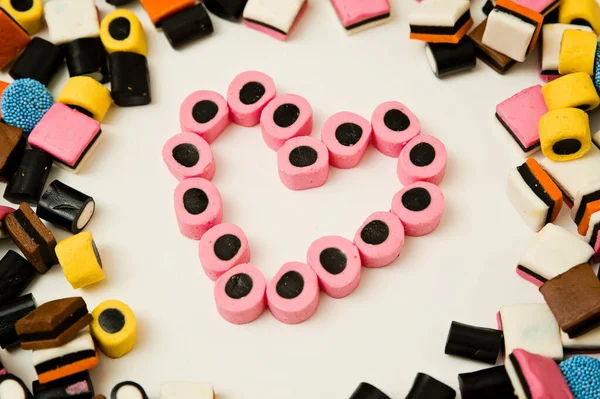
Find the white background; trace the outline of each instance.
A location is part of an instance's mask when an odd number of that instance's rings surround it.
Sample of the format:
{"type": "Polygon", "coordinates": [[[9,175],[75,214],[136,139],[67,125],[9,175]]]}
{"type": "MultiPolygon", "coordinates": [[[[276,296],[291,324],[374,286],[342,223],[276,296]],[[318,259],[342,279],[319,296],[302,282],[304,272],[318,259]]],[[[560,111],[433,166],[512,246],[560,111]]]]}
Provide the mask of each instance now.
{"type": "MultiPolygon", "coordinates": [[[[107,274],[105,282],[74,292],[57,266],[29,286],[38,302],[82,294],[91,310],[104,299],[119,299],[129,304],[138,318],[138,342],[133,352],[121,359],[101,358],[101,364],[91,372],[97,392],[108,396],[115,383],[129,379],[143,384],[151,398],[158,398],[160,382],[178,379],[213,383],[219,399],[345,399],[362,380],[373,383],[393,398],[404,398],[417,372],[425,372],[457,388],[457,374],[489,366],[443,355],[446,336],[451,320],[494,328],[496,311],[504,304],[543,301],[536,288],[515,275],[516,263],[533,234],[513,210],[504,195],[507,170],[524,161],[519,150],[493,116],[496,104],[524,88],[539,83],[536,54],[501,77],[479,60],[476,70],[439,81],[429,69],[421,42],[410,41],[406,16],[416,4],[411,0],[392,0],[393,19],[386,25],[347,37],[329,0],[311,0],[306,15],[286,44],[249,28],[212,17],[216,33],[179,51],[172,50],[162,32],[156,32],[140,5],[131,6],[147,29],[153,103],[146,107],[111,109],[103,125],[103,140],[78,176],[53,168],[49,181],[56,178],[94,197],[98,208],[89,226],[98,245],[107,274]],[[230,324],[219,317],[213,302],[213,284],[203,273],[197,255],[197,243],[182,236],[177,229],[172,196],[177,183],[161,160],[161,149],[166,139],[179,132],[178,109],[183,99],[194,90],[214,90],[225,95],[229,82],[240,72],[253,69],[262,71],[273,77],[279,93],[296,93],[308,99],[314,109],[315,137],[328,116],[340,111],[352,111],[368,118],[379,103],[393,99],[405,103],[421,120],[422,132],[439,138],[448,146],[448,172],[441,186],[446,197],[446,211],[440,227],[430,236],[407,239],[399,260],[384,269],[364,270],[360,287],[349,297],[338,301],[322,295],[317,313],[303,325],[282,325],[267,312],[254,323],[240,327],[230,324]]],[[[309,243],[324,235],[337,234],[350,238],[370,212],[389,210],[392,196],[402,188],[396,175],[396,161],[370,148],[360,166],[352,170],[332,170],[325,187],[302,192],[289,191],[278,181],[276,154],[263,143],[259,127],[247,128],[230,125],[212,146],[218,168],[214,181],[224,198],[224,221],[239,224],[249,237],[253,263],[270,279],[285,261],[304,261],[309,243]]],[[[35,378],[30,353],[19,350],[0,354],[6,367],[29,383],[35,378]]],[[[65,71],[49,85],[56,96],[67,77],[65,71]]],[[[476,0],[472,10],[476,23],[482,21],[481,2],[476,0]]],[[[564,210],[559,222],[573,231],[574,226],[564,210]]],[[[6,240],[0,246],[3,251],[13,246],[6,240]]],[[[101,1],[100,7],[104,13],[111,8],[101,1]]],[[[58,240],[67,236],[55,229],[58,240]]]]}

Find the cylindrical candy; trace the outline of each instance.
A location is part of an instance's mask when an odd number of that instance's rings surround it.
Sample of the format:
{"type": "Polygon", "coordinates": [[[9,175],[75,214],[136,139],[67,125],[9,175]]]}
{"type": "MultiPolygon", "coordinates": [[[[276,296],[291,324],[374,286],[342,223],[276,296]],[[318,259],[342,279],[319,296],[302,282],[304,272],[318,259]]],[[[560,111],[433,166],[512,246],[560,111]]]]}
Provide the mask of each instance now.
{"type": "Polygon", "coordinates": [[[598,34],[600,34],[600,7],[595,0],[561,0],[559,10],[559,18],[558,22],[562,24],[572,24],[585,25],[591,27],[598,34]]]}
{"type": "Polygon", "coordinates": [[[372,127],[370,122],[358,115],[350,112],[341,112],[333,115],[326,121],[321,132],[321,139],[327,147],[329,154],[329,161],[331,165],[337,168],[344,169],[352,168],[358,165],[363,157],[371,141],[372,131],[372,127]]]}
{"type": "Polygon", "coordinates": [[[372,116],[371,123],[373,127],[373,144],[375,148],[385,155],[392,157],[398,157],[403,147],[412,139],[420,133],[420,121],[404,104],[392,101],[379,105],[375,110],[372,116]]]}
{"type": "Polygon", "coordinates": [[[181,181],[189,178],[200,177],[211,181],[215,172],[215,167],[213,154],[209,145],[203,138],[196,134],[192,133],[180,133],[168,140],[164,146],[162,152],[163,159],[169,170],[177,179],[181,181]]]}
{"type": "Polygon", "coordinates": [[[4,198],[10,202],[17,204],[24,202],[31,204],[37,204],[41,195],[52,165],[52,157],[44,151],[35,148],[25,150],[23,156],[12,177],[7,184],[4,194],[4,198]]]}
{"type": "Polygon", "coordinates": [[[207,9],[213,14],[221,18],[232,21],[236,21],[241,18],[245,7],[248,0],[205,0],[204,3],[207,9]]]}
{"type": "Polygon", "coordinates": [[[110,399],[149,399],[145,391],[142,386],[132,381],[125,381],[116,385],[111,392],[111,396],[110,399]]]}
{"type": "Polygon", "coordinates": [[[211,228],[221,222],[223,213],[221,196],[216,186],[208,180],[200,178],[191,178],[181,182],[177,187],[174,194],[175,210],[180,231],[185,236],[192,239],[199,240],[211,228]]]}
{"type": "Polygon", "coordinates": [[[447,339],[445,349],[445,354],[458,356],[491,364],[495,364],[502,350],[504,342],[502,332],[497,330],[472,326],[453,321],[450,328],[447,339]]]}
{"type": "Polygon", "coordinates": [[[328,178],[329,164],[329,157],[327,148],[324,143],[310,136],[300,136],[288,140],[277,152],[278,173],[283,184],[291,190],[302,190],[314,188],[324,185],[328,178]]]}
{"type": "Polygon", "coordinates": [[[64,45],[67,64],[70,77],[81,76],[87,76],[101,83],[105,83],[109,81],[109,72],[107,58],[107,54],[101,40],[96,37],[91,38],[84,38],[75,40],[64,45]]]}
{"type": "Polygon", "coordinates": [[[0,0],[0,7],[6,11],[22,28],[26,30],[29,35],[34,35],[40,31],[43,25],[44,20],[42,0],[0,0]]]}
{"type": "Polygon", "coordinates": [[[313,125],[313,114],[311,106],[306,99],[297,95],[289,94],[274,97],[274,99],[264,108],[260,118],[260,122],[263,138],[266,144],[272,149],[276,151],[289,139],[299,136],[305,136],[310,135],[313,125]]]}
{"type": "Polygon", "coordinates": [[[191,41],[203,38],[213,33],[213,26],[209,16],[203,4],[201,3],[184,9],[174,14],[167,17],[161,21],[161,27],[167,39],[172,47],[176,49],[191,41]]]}
{"type": "Polygon", "coordinates": [[[34,79],[45,85],[49,83],[52,78],[58,71],[64,60],[64,54],[60,47],[39,37],[34,37],[23,52],[11,67],[9,73],[14,80],[26,78],[34,79]]]}
{"type": "Polygon", "coordinates": [[[93,320],[90,326],[90,330],[101,351],[107,356],[111,358],[119,358],[130,352],[135,345],[137,336],[137,325],[135,316],[132,310],[123,302],[116,300],[107,300],[98,305],[92,312],[93,320]]]}
{"type": "Polygon", "coordinates": [[[94,389],[92,381],[88,371],[83,371],[42,385],[39,381],[33,381],[33,392],[35,399],[76,399],[91,398],[94,394],[94,389]]]}
{"type": "Polygon", "coordinates": [[[456,393],[454,389],[430,376],[423,373],[418,373],[415,379],[412,387],[405,399],[456,399],[456,393]]]}
{"type": "Polygon", "coordinates": [[[90,221],[95,211],[95,203],[93,198],[55,179],[42,196],[37,206],[36,213],[39,217],[74,234],[81,232],[90,221]]]}
{"type": "Polygon", "coordinates": [[[37,270],[24,258],[16,252],[12,250],[8,250],[8,252],[4,255],[0,261],[0,306],[20,296],[37,274],[37,270]]]}
{"type": "Polygon", "coordinates": [[[112,103],[112,101],[109,90],[96,80],[87,76],[76,76],[69,79],[58,96],[57,101],[82,111],[101,123],[112,103]]]}
{"type": "Polygon", "coordinates": [[[404,243],[404,228],[397,216],[389,212],[375,212],[368,217],[358,230],[354,238],[354,244],[358,248],[363,266],[375,268],[388,265],[394,261],[399,255],[404,243]]]}
{"type": "Polygon", "coordinates": [[[413,184],[405,187],[396,194],[392,200],[392,212],[400,219],[407,236],[422,236],[430,233],[437,228],[441,220],[444,209],[444,197],[442,191],[436,186],[427,182],[417,182],[413,184]]]}
{"type": "Polygon", "coordinates": [[[275,318],[280,321],[287,324],[298,324],[310,318],[314,313],[318,307],[320,294],[317,275],[308,265],[298,262],[288,262],[283,265],[267,286],[267,297],[269,309],[275,318]]]}
{"type": "Polygon", "coordinates": [[[151,102],[151,91],[148,64],[146,57],[140,54],[129,52],[115,52],[108,55],[109,59],[111,74],[111,96],[116,105],[124,107],[147,105],[151,102]]]}
{"type": "Polygon", "coordinates": [[[227,102],[229,106],[231,121],[236,124],[249,127],[257,125],[260,121],[261,114],[266,105],[276,96],[276,88],[272,79],[264,73],[256,71],[246,71],[236,76],[229,86],[227,93],[227,102]]]}
{"type": "Polygon", "coordinates": [[[246,263],[250,261],[250,249],[247,238],[241,228],[233,224],[227,223],[223,223],[213,227],[204,234],[199,243],[199,256],[201,264],[206,274],[211,280],[216,281],[223,274],[238,264],[246,263]]]}
{"type": "Polygon", "coordinates": [[[361,382],[351,396],[350,399],[391,399],[387,395],[380,390],[374,386],[365,382],[361,382]]]}
{"type": "Polygon", "coordinates": [[[267,303],[266,296],[266,284],[265,279],[261,272],[249,263],[243,263],[232,268],[220,276],[215,285],[214,290],[214,297],[218,312],[224,319],[234,324],[244,324],[249,323],[255,320],[263,313],[267,303]]]}
{"type": "Polygon", "coordinates": [[[418,181],[425,181],[436,185],[441,182],[445,174],[447,155],[446,149],[443,143],[439,140],[432,136],[426,135],[419,135],[409,142],[401,152],[397,166],[397,172],[400,182],[404,185],[408,185],[418,181]]]}
{"type": "Polygon", "coordinates": [[[147,49],[146,36],[140,21],[134,13],[126,9],[121,8],[113,11],[104,17],[101,23],[101,30],[100,37],[107,52],[111,53],[118,52],[132,52],[147,56],[147,49]]]}
{"type": "Polygon", "coordinates": [[[0,306],[0,348],[5,349],[19,343],[20,341],[15,328],[15,323],[24,317],[36,308],[36,303],[32,294],[26,294],[5,304],[0,306]]]}
{"type": "Polygon", "coordinates": [[[597,36],[595,32],[591,32],[569,29],[563,33],[560,49],[559,62],[559,74],[564,75],[576,72],[583,72],[594,77],[594,62],[597,44],[597,36]]]}
{"type": "Polygon", "coordinates": [[[563,109],[553,110],[542,116],[539,122],[539,131],[542,153],[551,160],[556,162],[571,161],[582,157],[591,149],[591,135],[588,115],[582,110],[575,108],[567,108],[563,109]]]}
{"type": "Polygon", "coordinates": [[[515,391],[507,373],[506,369],[504,365],[489,368],[469,373],[458,374],[459,386],[463,399],[479,399],[483,398],[490,399],[502,399],[515,397],[514,393],[515,391]]]}
{"type": "Polygon", "coordinates": [[[342,298],[348,296],[358,287],[361,277],[361,264],[360,255],[357,247],[351,241],[339,236],[325,236],[313,242],[309,248],[307,254],[307,263],[314,270],[317,275],[321,289],[328,295],[334,298],[342,298]]]}
{"type": "Polygon", "coordinates": [[[444,43],[427,43],[425,49],[426,56],[430,67],[436,77],[441,78],[457,73],[473,69],[476,65],[476,61],[475,48],[472,41],[466,37],[456,44],[444,43]]]}
{"type": "Polygon", "coordinates": [[[10,374],[0,375],[0,398],[15,399],[32,399],[33,397],[27,387],[21,379],[14,375],[10,374]]]}
{"type": "Polygon", "coordinates": [[[578,108],[584,111],[590,111],[596,108],[600,103],[600,99],[590,76],[583,72],[575,72],[561,77],[549,83],[542,87],[542,93],[547,106],[550,111],[565,108],[578,108]]]}
{"type": "Polygon", "coordinates": [[[105,279],[105,273],[100,256],[91,233],[86,231],[59,241],[55,249],[59,262],[68,281],[74,289],[82,288],[96,283],[105,279]]]}
{"type": "Polygon", "coordinates": [[[180,122],[182,131],[196,133],[206,140],[210,145],[223,131],[229,123],[229,109],[227,103],[220,94],[212,91],[198,91],[191,94],[185,99],[180,108],[180,122]]]}

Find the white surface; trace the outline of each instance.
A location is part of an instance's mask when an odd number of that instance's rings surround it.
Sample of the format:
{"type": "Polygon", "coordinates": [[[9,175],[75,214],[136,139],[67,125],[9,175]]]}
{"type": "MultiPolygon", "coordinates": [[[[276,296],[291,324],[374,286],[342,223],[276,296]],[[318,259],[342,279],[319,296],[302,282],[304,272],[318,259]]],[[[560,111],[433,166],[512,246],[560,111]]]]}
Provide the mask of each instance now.
{"type": "Polygon", "coordinates": [[[518,62],[522,62],[526,59],[526,55],[535,31],[536,27],[508,13],[501,11],[495,8],[489,15],[482,40],[483,44],[513,59],[518,62]]]}
{"type": "Polygon", "coordinates": [[[557,24],[547,24],[542,27],[542,48],[541,71],[558,71],[561,44],[563,35],[566,30],[572,29],[592,32],[590,27],[581,25],[565,24],[557,24]]]}
{"type": "MultiPolygon", "coordinates": [[[[525,88],[539,83],[536,54],[501,77],[479,60],[476,70],[438,81],[428,66],[422,42],[410,41],[406,16],[418,4],[412,0],[393,1],[391,23],[348,38],[329,1],[312,0],[306,14],[286,44],[244,26],[213,18],[215,35],[179,51],[172,50],[163,34],[156,32],[139,4],[131,7],[147,29],[153,101],[148,107],[110,109],[103,125],[104,139],[78,176],[54,167],[49,180],[56,178],[95,198],[98,208],[86,230],[92,231],[107,273],[107,280],[74,292],[57,265],[29,287],[39,302],[82,294],[91,309],[106,299],[121,299],[134,310],[138,323],[138,343],[130,355],[114,360],[101,355],[100,365],[91,371],[96,391],[108,396],[113,386],[127,378],[141,384],[152,399],[159,399],[161,381],[211,381],[219,399],[347,399],[361,380],[372,382],[395,399],[404,398],[419,370],[457,388],[457,374],[486,368],[484,364],[443,355],[451,320],[494,328],[495,315],[501,305],[544,301],[535,287],[517,276],[514,270],[524,249],[535,236],[505,198],[505,184],[509,169],[523,162],[522,153],[494,117],[495,105],[525,88]],[[421,238],[408,237],[398,262],[379,270],[363,270],[361,285],[350,297],[338,301],[324,296],[314,317],[300,326],[286,326],[267,314],[248,326],[230,325],[218,315],[213,300],[213,283],[205,276],[197,256],[197,243],[179,235],[171,197],[177,183],[161,160],[161,149],[166,139],[179,132],[178,105],[193,90],[216,90],[224,95],[231,80],[243,70],[261,70],[273,77],[280,93],[299,93],[313,104],[316,138],[327,117],[345,109],[369,118],[377,104],[393,99],[404,103],[421,118],[423,133],[435,135],[445,143],[448,151],[447,175],[441,185],[446,199],[446,212],[437,231],[421,238]]],[[[332,171],[324,188],[295,193],[282,186],[277,175],[276,154],[263,143],[259,128],[230,127],[212,145],[218,169],[214,181],[224,197],[224,220],[242,226],[250,242],[253,263],[270,279],[285,261],[304,260],[311,241],[334,233],[351,239],[364,219],[374,211],[390,209],[391,199],[401,186],[396,175],[396,160],[382,155],[370,147],[357,169],[332,171]]],[[[29,351],[1,352],[4,365],[30,384],[35,376],[29,351]]],[[[66,80],[66,71],[50,85],[56,95],[66,80]]],[[[575,231],[567,210],[556,222],[575,231]]],[[[476,24],[482,20],[481,1],[475,1],[473,11],[476,24]]],[[[0,252],[14,247],[6,239],[0,243],[0,252]]],[[[59,240],[68,235],[54,228],[59,240]]]]}
{"type": "Polygon", "coordinates": [[[161,385],[161,399],[213,399],[214,391],[211,385],[206,383],[176,382],[168,382],[161,385]]]}

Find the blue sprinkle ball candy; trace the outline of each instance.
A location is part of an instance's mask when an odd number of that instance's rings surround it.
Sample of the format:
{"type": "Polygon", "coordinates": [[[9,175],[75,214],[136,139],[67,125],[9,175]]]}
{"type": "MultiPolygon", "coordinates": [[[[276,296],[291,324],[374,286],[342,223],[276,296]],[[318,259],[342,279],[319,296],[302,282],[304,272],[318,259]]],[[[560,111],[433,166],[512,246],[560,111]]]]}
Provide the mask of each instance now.
{"type": "Polygon", "coordinates": [[[600,360],[587,356],[575,356],[560,363],[559,366],[572,393],[575,399],[596,399],[600,398],[600,360]]]}
{"type": "Polygon", "coordinates": [[[17,80],[9,85],[3,93],[0,106],[2,111],[2,117],[5,123],[22,129],[27,134],[31,132],[54,103],[53,96],[45,86],[36,80],[27,78],[17,80]]]}
{"type": "Polygon", "coordinates": [[[594,73],[593,80],[597,91],[600,92],[600,48],[597,48],[595,57],[594,68],[594,73]]]}

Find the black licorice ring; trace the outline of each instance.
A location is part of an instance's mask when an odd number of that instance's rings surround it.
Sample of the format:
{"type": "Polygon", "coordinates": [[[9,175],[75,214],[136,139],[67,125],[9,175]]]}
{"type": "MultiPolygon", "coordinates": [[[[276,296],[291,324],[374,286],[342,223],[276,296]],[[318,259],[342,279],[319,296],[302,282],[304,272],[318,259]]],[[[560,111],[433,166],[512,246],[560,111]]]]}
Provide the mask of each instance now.
{"type": "Polygon", "coordinates": [[[99,37],[93,38],[81,38],[65,44],[62,47],[64,48],[67,65],[70,77],[81,76],[88,76],[101,83],[105,83],[109,81],[109,71],[107,59],[107,53],[99,37]]]}
{"type": "Polygon", "coordinates": [[[458,374],[459,385],[461,393],[462,399],[479,399],[483,398],[490,399],[499,399],[514,398],[514,389],[507,373],[504,365],[493,367],[469,373],[458,374]]]}
{"type": "Polygon", "coordinates": [[[125,381],[116,385],[111,392],[111,396],[110,399],[149,399],[145,391],[142,386],[132,381],[125,381]],[[139,391],[139,397],[132,396],[128,394],[122,394],[124,393],[119,394],[123,387],[129,387],[129,389],[133,389],[139,391]]]}
{"type": "Polygon", "coordinates": [[[76,234],[83,230],[91,219],[95,210],[95,203],[93,198],[57,180],[54,180],[40,199],[35,213],[41,218],[70,232],[76,234]]]}
{"type": "MultiPolygon", "coordinates": [[[[456,393],[454,389],[428,375],[423,373],[418,373],[415,379],[412,387],[405,399],[456,399],[456,393]]],[[[484,398],[482,396],[478,399],[484,398]]]]}
{"type": "Polygon", "coordinates": [[[3,375],[0,375],[0,398],[13,399],[32,399],[33,397],[29,390],[22,380],[16,376],[11,374],[7,374],[3,375]]]}
{"type": "Polygon", "coordinates": [[[494,365],[502,349],[504,340],[502,332],[497,330],[472,326],[453,321],[450,328],[445,348],[445,354],[454,355],[474,360],[480,361],[494,365]]]}
{"type": "Polygon", "coordinates": [[[14,79],[30,78],[38,81],[44,85],[47,85],[63,63],[64,59],[64,55],[62,49],[50,42],[38,37],[34,37],[23,52],[9,70],[9,75],[14,79]]]}
{"type": "Polygon", "coordinates": [[[475,48],[472,41],[468,37],[464,37],[458,44],[440,43],[427,43],[425,50],[428,62],[432,70],[436,77],[440,78],[460,72],[473,69],[476,65],[476,59],[475,48]]]}
{"type": "Polygon", "coordinates": [[[172,47],[176,49],[193,40],[205,37],[213,33],[213,26],[209,16],[202,3],[200,3],[169,16],[163,19],[160,23],[165,35],[172,47]]]}

